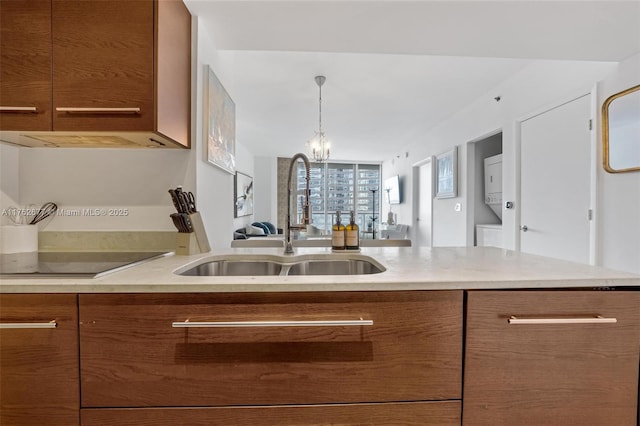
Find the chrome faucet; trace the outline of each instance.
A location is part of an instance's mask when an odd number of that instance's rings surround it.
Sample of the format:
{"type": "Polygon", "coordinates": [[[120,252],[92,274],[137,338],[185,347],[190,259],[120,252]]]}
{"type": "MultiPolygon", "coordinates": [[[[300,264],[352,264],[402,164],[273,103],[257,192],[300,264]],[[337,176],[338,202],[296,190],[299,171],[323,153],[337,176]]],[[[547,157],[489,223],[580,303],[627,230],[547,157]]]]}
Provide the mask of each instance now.
{"type": "MultiPolygon", "coordinates": [[[[310,224],[309,215],[310,172],[310,163],[308,158],[305,154],[297,153],[292,157],[289,169],[287,184],[287,215],[285,249],[285,254],[293,254],[294,252],[291,240],[291,229],[301,230],[306,229],[306,225],[310,224]],[[303,210],[302,223],[300,224],[293,225],[291,221],[291,197],[292,191],[291,187],[292,183],[292,174],[298,159],[302,160],[304,164],[306,172],[306,184],[303,210]]],[[[296,199],[295,197],[297,207],[297,196],[296,199]]]]}

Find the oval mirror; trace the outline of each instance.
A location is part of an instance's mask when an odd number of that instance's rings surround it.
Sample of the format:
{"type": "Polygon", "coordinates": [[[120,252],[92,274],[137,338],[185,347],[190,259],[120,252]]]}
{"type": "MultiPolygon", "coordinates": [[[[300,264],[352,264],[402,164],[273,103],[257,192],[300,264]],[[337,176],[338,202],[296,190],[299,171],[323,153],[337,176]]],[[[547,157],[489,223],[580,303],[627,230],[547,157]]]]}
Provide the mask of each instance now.
{"type": "Polygon", "coordinates": [[[605,170],[611,173],[627,172],[640,170],[640,85],[638,85],[609,97],[604,103],[602,108],[603,120],[603,160],[605,170]]]}

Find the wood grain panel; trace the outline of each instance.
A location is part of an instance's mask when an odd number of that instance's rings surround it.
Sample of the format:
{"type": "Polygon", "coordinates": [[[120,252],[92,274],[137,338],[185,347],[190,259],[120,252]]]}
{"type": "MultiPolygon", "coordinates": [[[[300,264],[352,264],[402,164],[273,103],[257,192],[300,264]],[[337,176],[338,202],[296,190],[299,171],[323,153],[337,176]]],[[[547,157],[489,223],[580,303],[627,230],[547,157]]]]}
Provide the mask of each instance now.
{"type": "Polygon", "coordinates": [[[426,291],[422,292],[295,293],[284,294],[80,295],[80,319],[82,398],[82,407],[109,407],[245,405],[438,400],[460,398],[462,349],[462,292],[426,291]],[[306,327],[222,329],[175,329],[170,324],[176,321],[327,320],[371,318],[375,325],[368,327],[306,327]]]}
{"type": "Polygon", "coordinates": [[[113,0],[109,1],[53,0],[53,129],[57,131],[154,131],[154,0],[113,0]],[[54,111],[58,107],[125,108],[130,107],[141,107],[141,114],[71,114],[54,111]]]}
{"type": "Polygon", "coordinates": [[[191,15],[182,0],[164,0],[156,3],[155,13],[156,25],[156,38],[155,47],[156,66],[155,70],[156,82],[156,130],[188,148],[190,143],[191,114],[190,108],[191,102],[191,47],[191,15]]]}
{"type": "Polygon", "coordinates": [[[460,401],[455,401],[442,402],[324,405],[318,406],[289,406],[257,407],[149,409],[82,409],[82,426],[171,426],[179,424],[192,426],[241,425],[264,426],[345,425],[414,426],[460,426],[460,401]]]}
{"type": "Polygon", "coordinates": [[[21,130],[44,131],[51,130],[51,58],[52,54],[51,17],[51,0],[30,0],[28,1],[0,1],[0,106],[21,107],[37,107],[37,113],[0,113],[0,130],[21,130]]]}
{"type": "Polygon", "coordinates": [[[640,345],[640,293],[628,291],[471,291],[468,295],[465,361],[463,423],[469,425],[517,424],[522,425],[636,425],[637,417],[639,349],[640,345]],[[507,320],[511,315],[539,317],[567,317],[600,315],[618,319],[616,324],[520,325],[508,325],[507,320]]]}
{"type": "Polygon", "coordinates": [[[0,425],[77,425],[79,421],[79,392],[77,326],[77,296],[67,294],[37,295],[1,294],[0,299],[0,322],[48,322],[54,319],[59,325],[54,329],[0,329],[0,425]]]}

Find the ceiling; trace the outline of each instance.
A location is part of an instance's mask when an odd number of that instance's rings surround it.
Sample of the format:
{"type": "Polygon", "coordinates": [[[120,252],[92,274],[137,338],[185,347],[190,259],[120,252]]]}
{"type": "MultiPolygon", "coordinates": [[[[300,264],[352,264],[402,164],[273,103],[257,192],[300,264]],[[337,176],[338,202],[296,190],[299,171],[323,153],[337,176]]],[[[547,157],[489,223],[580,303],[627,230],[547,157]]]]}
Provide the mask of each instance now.
{"type": "Polygon", "coordinates": [[[323,129],[332,142],[332,159],[380,161],[390,158],[429,129],[481,96],[489,94],[494,87],[535,60],[620,61],[640,51],[640,2],[596,1],[404,1],[326,1],[300,0],[278,1],[244,1],[184,0],[192,13],[199,16],[217,49],[220,62],[232,77],[229,91],[236,105],[237,140],[254,154],[260,156],[290,156],[305,149],[305,143],[318,128],[318,89],[313,76],[324,75],[328,78],[323,88],[323,129]]]}

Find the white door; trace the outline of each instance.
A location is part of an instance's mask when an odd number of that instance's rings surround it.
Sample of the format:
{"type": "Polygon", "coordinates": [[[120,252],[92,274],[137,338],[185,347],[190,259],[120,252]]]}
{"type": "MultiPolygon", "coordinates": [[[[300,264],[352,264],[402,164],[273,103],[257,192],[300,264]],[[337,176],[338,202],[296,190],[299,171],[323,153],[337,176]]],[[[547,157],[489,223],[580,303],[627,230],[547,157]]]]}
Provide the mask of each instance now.
{"type": "Polygon", "coordinates": [[[416,246],[431,246],[432,242],[431,236],[432,220],[432,163],[429,161],[419,167],[418,208],[417,235],[416,246]]]}
{"type": "Polygon", "coordinates": [[[589,214],[591,190],[590,185],[590,132],[589,128],[590,108],[590,96],[584,96],[524,121],[521,127],[521,215],[520,246],[522,252],[530,253],[584,263],[589,263],[590,255],[590,231],[589,214]]]}

